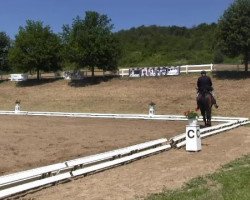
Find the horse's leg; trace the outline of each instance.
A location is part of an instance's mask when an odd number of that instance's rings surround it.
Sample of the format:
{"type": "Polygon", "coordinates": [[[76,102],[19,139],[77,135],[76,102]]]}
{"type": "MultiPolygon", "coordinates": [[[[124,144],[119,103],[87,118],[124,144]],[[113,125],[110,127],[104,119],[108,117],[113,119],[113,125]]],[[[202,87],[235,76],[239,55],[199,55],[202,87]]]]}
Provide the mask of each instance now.
{"type": "MultiPolygon", "coordinates": [[[[206,112],[207,122],[207,126],[211,126],[211,114],[212,108],[212,104],[209,106],[208,107],[206,112]]],[[[212,103],[212,102],[211,101],[211,103],[212,103]]]]}
{"type": "Polygon", "coordinates": [[[211,116],[209,116],[208,112],[207,114],[207,126],[209,126],[210,128],[211,124],[211,116]]]}
{"type": "Polygon", "coordinates": [[[201,107],[200,108],[201,114],[203,117],[204,125],[207,126],[206,116],[205,109],[201,107]]]}

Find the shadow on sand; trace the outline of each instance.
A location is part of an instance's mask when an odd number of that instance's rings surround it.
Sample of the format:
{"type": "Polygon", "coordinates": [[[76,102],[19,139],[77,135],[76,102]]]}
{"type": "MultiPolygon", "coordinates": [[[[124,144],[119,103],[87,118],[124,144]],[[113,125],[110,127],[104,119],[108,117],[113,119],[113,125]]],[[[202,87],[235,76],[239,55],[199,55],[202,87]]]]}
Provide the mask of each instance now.
{"type": "Polygon", "coordinates": [[[113,78],[117,78],[117,76],[103,76],[105,77],[101,76],[100,77],[96,76],[98,77],[87,77],[81,80],[73,80],[69,81],[68,85],[72,87],[84,87],[92,85],[97,85],[103,82],[107,82],[113,79],[113,78]]]}
{"type": "Polygon", "coordinates": [[[45,79],[38,79],[40,80],[34,79],[29,79],[25,81],[17,82],[16,81],[16,86],[19,87],[29,87],[42,85],[55,82],[62,79],[63,78],[47,78],[45,79]]]}
{"type": "Polygon", "coordinates": [[[217,78],[218,79],[230,79],[234,80],[245,79],[250,78],[250,71],[247,72],[243,71],[217,71],[213,72],[213,77],[217,78]]]}
{"type": "Polygon", "coordinates": [[[0,84],[6,81],[7,80],[0,80],[0,84]]]}

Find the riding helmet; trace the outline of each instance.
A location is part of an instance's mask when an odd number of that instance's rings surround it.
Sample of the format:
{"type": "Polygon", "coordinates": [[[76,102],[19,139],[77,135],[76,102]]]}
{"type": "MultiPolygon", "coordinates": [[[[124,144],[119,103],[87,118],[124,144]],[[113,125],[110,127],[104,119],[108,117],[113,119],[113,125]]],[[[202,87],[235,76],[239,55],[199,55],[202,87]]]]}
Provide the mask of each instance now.
{"type": "Polygon", "coordinates": [[[203,70],[202,69],[201,74],[206,74],[206,72],[207,71],[203,70]]]}

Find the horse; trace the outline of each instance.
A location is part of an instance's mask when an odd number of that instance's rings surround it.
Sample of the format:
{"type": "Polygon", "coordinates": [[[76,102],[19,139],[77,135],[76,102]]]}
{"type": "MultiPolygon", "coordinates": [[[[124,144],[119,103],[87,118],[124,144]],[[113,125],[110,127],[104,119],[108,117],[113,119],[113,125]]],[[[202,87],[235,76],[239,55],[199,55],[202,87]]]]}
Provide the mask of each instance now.
{"type": "Polygon", "coordinates": [[[200,109],[201,115],[203,116],[203,120],[205,125],[205,127],[207,127],[211,126],[211,114],[213,102],[212,95],[207,89],[204,89],[200,91],[198,96],[197,98],[197,102],[200,109]]]}

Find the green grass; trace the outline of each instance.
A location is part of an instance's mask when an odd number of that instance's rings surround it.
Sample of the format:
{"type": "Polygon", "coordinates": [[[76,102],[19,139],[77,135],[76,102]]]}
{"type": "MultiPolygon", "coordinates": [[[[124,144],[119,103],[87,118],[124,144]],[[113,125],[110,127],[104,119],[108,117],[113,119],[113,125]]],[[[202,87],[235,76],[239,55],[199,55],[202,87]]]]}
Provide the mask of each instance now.
{"type": "Polygon", "coordinates": [[[250,123],[249,123],[243,126],[250,127],[250,123]]]}
{"type": "Polygon", "coordinates": [[[193,179],[187,183],[180,189],[163,191],[162,193],[151,195],[145,199],[150,200],[208,200],[249,200],[250,198],[250,154],[223,166],[218,172],[206,176],[193,179]]]}

